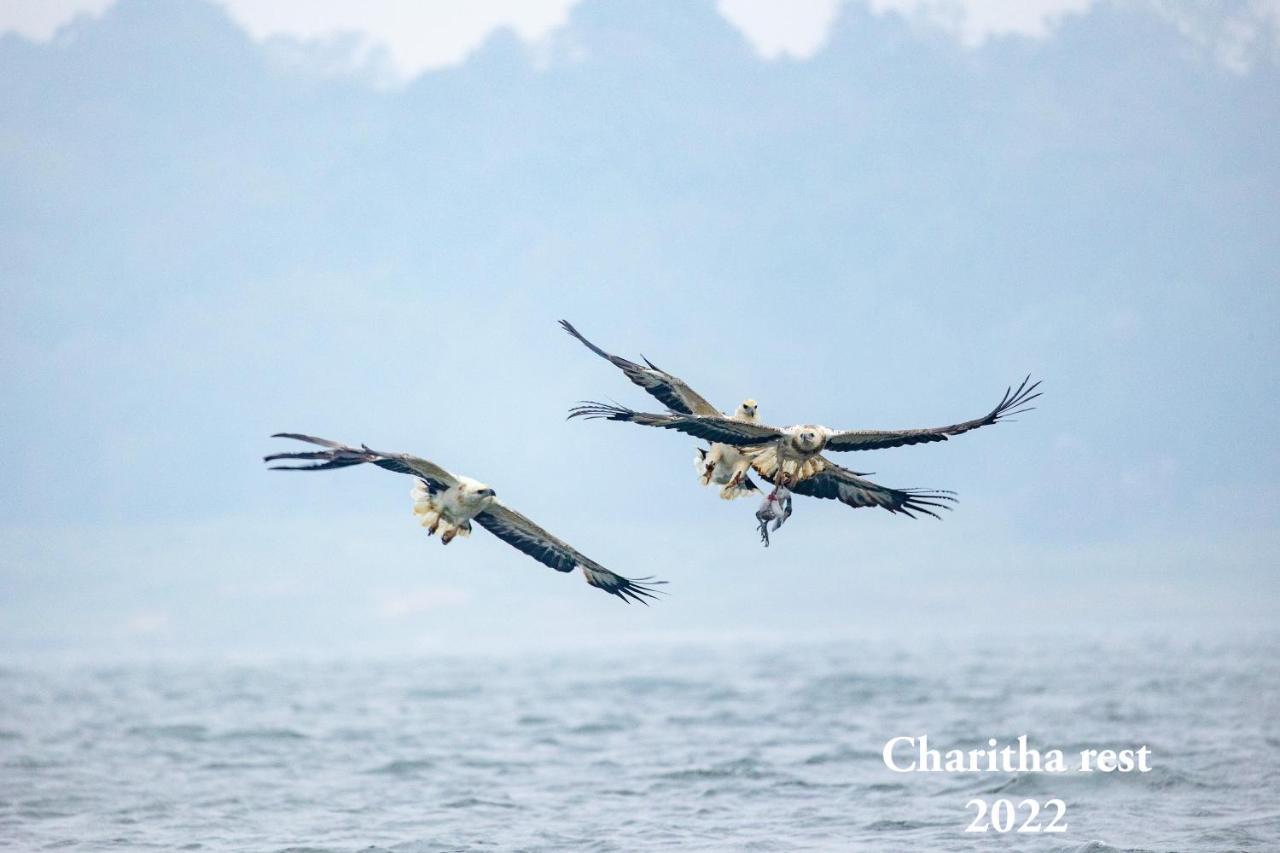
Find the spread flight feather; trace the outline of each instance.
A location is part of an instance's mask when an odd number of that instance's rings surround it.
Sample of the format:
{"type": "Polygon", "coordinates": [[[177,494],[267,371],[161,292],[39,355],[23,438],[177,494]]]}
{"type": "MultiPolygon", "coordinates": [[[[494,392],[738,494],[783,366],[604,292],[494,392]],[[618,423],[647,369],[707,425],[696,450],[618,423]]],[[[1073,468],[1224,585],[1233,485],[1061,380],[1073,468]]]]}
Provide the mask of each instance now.
{"type": "Polygon", "coordinates": [[[355,448],[325,439],[297,433],[278,433],[272,437],[296,439],[326,448],[325,450],[274,454],[264,457],[264,461],[315,461],[310,465],[274,465],[272,470],[329,470],[368,463],[391,471],[416,477],[419,481],[413,492],[416,513],[422,516],[430,534],[439,531],[446,545],[455,537],[469,535],[472,520],[506,543],[543,564],[563,573],[579,569],[587,583],[627,601],[645,602],[656,597],[655,585],[665,583],[648,578],[630,579],[614,573],[570,546],[523,515],[500,502],[492,489],[470,478],[456,476],[428,460],[406,454],[377,452],[365,446],[355,448]]]}

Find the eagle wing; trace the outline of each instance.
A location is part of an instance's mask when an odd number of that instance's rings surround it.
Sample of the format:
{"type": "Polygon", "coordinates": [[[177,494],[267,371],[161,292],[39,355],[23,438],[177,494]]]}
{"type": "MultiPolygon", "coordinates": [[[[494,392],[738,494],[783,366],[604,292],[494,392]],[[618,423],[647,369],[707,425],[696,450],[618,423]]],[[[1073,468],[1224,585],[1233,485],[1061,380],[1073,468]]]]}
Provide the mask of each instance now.
{"type": "Polygon", "coordinates": [[[778,439],[783,433],[776,428],[737,421],[720,415],[703,416],[673,413],[664,414],[642,413],[617,405],[594,402],[584,402],[570,410],[569,418],[602,419],[630,422],[648,426],[674,430],[712,442],[741,446],[761,445],[778,439]]]}
{"type": "Polygon", "coordinates": [[[680,414],[718,417],[722,413],[705,399],[694,391],[682,380],[660,369],[646,358],[644,366],[606,352],[588,340],[566,320],[560,320],[561,327],[594,353],[615,365],[635,384],[640,387],[671,410],[680,414]]]}
{"type": "Polygon", "coordinates": [[[997,423],[1003,419],[1032,410],[1027,404],[1042,395],[1036,390],[1041,382],[1031,383],[1028,375],[1016,389],[1010,386],[997,406],[982,417],[948,426],[907,430],[854,430],[833,432],[827,439],[825,449],[833,451],[849,451],[879,449],[930,442],[944,441],[951,437],[985,426],[997,423]]]}
{"type": "Polygon", "coordinates": [[[406,454],[393,454],[374,451],[363,445],[359,448],[349,447],[333,441],[303,434],[289,433],[276,433],[272,438],[288,438],[303,441],[326,448],[325,450],[274,454],[264,457],[265,462],[284,460],[315,460],[317,464],[305,465],[278,465],[270,466],[272,470],[328,470],[368,463],[394,472],[420,477],[434,490],[443,491],[457,484],[459,480],[446,470],[427,460],[406,454]]]}
{"type": "MultiPolygon", "coordinates": [[[[564,573],[580,567],[587,582],[626,601],[644,601],[657,597],[653,585],[665,583],[648,579],[632,580],[613,573],[538,526],[526,517],[495,501],[473,519],[499,538],[542,563],[564,573]]],[[[325,450],[274,454],[263,457],[268,463],[280,460],[315,461],[309,465],[273,465],[272,470],[328,470],[368,463],[399,473],[415,476],[425,481],[433,491],[443,491],[458,483],[458,479],[444,469],[424,459],[406,454],[381,453],[365,447],[355,448],[325,439],[296,433],[279,433],[272,437],[291,438],[321,446],[325,450]]]]}
{"type": "Polygon", "coordinates": [[[524,516],[495,500],[484,512],[477,515],[474,520],[495,536],[532,558],[560,572],[570,572],[579,567],[587,583],[619,597],[626,602],[634,601],[647,604],[646,599],[655,599],[657,591],[652,586],[666,581],[653,581],[649,578],[631,579],[616,574],[582,554],[524,516]]]}
{"type": "MultiPolygon", "coordinates": [[[[875,506],[914,518],[916,512],[940,518],[935,510],[950,510],[956,499],[952,493],[944,490],[908,489],[895,489],[879,485],[819,455],[812,460],[818,467],[817,472],[795,483],[788,483],[787,488],[794,493],[816,498],[837,500],[854,508],[875,506]]],[[[757,473],[772,484],[777,470],[763,470],[757,466],[757,473]]]]}

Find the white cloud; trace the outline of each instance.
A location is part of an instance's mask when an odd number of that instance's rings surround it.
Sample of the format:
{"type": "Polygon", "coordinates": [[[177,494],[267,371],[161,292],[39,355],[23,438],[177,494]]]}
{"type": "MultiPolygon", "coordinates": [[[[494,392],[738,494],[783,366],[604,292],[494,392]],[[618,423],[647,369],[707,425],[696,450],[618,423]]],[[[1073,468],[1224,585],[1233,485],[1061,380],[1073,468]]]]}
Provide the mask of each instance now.
{"type": "Polygon", "coordinates": [[[408,3],[403,0],[366,0],[357,4],[347,0],[220,0],[235,20],[257,39],[283,35],[304,39],[320,39],[351,32],[360,33],[370,41],[384,47],[397,70],[407,78],[428,69],[459,64],[496,29],[510,26],[524,41],[537,41],[566,22],[571,8],[579,0],[470,0],[464,3],[435,0],[408,3]]]}
{"type": "Polygon", "coordinates": [[[1245,73],[1260,61],[1280,62],[1280,0],[1239,0],[1207,4],[1190,4],[1180,0],[1150,0],[1155,9],[1175,26],[1182,34],[1215,59],[1220,65],[1238,73],[1245,73]]]}
{"type": "MultiPolygon", "coordinates": [[[[463,3],[446,0],[294,0],[217,0],[249,35],[259,40],[275,36],[288,36],[304,40],[322,40],[353,33],[367,41],[367,46],[385,49],[398,73],[408,78],[429,69],[458,64],[496,29],[509,26],[524,40],[534,42],[566,23],[570,9],[580,0],[469,0],[463,3]]],[[[0,0],[0,33],[13,31],[33,40],[49,40],[59,28],[81,13],[101,14],[116,0],[0,0]]]]}
{"type": "MultiPolygon", "coordinates": [[[[471,0],[465,4],[440,0],[363,0],[217,0],[252,37],[260,40],[281,35],[309,42],[332,40],[339,36],[355,36],[361,43],[352,58],[356,61],[384,51],[396,73],[403,78],[461,62],[497,28],[510,26],[523,40],[535,44],[566,23],[571,10],[580,0],[471,0]]],[[[971,48],[998,36],[1047,37],[1066,16],[1087,13],[1097,0],[777,0],[717,0],[718,11],[744,34],[763,58],[810,58],[822,48],[843,3],[863,2],[876,14],[896,14],[924,26],[938,27],[971,48]]],[[[1163,17],[1229,69],[1245,71],[1260,59],[1280,60],[1280,0],[1239,0],[1194,5],[1178,0],[1137,0],[1163,17]]],[[[0,0],[0,33],[14,31],[34,40],[46,40],[77,14],[100,14],[116,0],[0,0]]]]}
{"type": "Polygon", "coordinates": [[[29,39],[43,41],[51,39],[58,29],[80,14],[99,15],[113,4],[116,0],[0,0],[0,33],[15,32],[29,39]]]}
{"type": "Polygon", "coordinates": [[[717,0],[717,10],[740,30],[762,57],[770,59],[785,55],[795,58],[809,58],[824,45],[841,4],[841,0],[792,0],[788,2],[773,0],[717,0]]]}

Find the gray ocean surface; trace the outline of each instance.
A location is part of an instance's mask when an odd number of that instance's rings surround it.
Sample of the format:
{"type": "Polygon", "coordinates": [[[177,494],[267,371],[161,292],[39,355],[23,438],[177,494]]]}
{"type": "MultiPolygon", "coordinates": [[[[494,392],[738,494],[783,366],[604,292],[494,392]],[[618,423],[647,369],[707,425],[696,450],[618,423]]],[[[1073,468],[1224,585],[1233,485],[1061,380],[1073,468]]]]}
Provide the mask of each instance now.
{"type": "Polygon", "coordinates": [[[93,665],[10,663],[0,670],[0,846],[6,849],[335,851],[540,850],[904,850],[1167,851],[1280,850],[1280,674],[1275,637],[1205,641],[1137,637],[1103,642],[1066,639],[799,642],[776,644],[697,643],[611,649],[606,638],[588,638],[577,652],[370,661],[93,665]],[[974,748],[1026,734],[1040,749],[1151,747],[1153,770],[1144,774],[892,773],[882,763],[881,750],[888,737],[924,734],[942,748],[974,748]],[[965,833],[973,797],[1064,799],[1068,831],[1060,835],[965,833]]]}

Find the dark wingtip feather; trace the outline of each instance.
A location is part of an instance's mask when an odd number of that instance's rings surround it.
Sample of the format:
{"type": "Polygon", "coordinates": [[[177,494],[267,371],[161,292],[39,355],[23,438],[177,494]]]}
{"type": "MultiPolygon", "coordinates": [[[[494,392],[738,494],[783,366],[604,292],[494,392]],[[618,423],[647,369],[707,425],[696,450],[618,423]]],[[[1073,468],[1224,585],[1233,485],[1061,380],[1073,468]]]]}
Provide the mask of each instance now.
{"type": "Polygon", "coordinates": [[[308,461],[321,460],[320,464],[308,465],[285,465],[269,466],[269,470],[329,470],[361,464],[370,460],[370,452],[366,447],[363,456],[360,451],[356,451],[337,442],[304,434],[303,433],[273,433],[272,438],[286,438],[302,441],[327,448],[319,451],[286,452],[270,454],[262,458],[265,463],[283,460],[308,461]]]}
{"type": "Polygon", "coordinates": [[[635,414],[635,412],[622,406],[592,401],[581,401],[578,405],[570,409],[569,419],[579,417],[586,419],[598,419],[623,420],[635,414]]]}
{"type": "Polygon", "coordinates": [[[1043,380],[1032,381],[1029,373],[1016,388],[1009,386],[1000,402],[990,415],[991,422],[1009,420],[1013,417],[1035,409],[1027,404],[1042,396],[1042,392],[1038,391],[1043,380]]]}
{"type": "Polygon", "coordinates": [[[935,510],[952,511],[952,504],[957,503],[958,499],[953,491],[936,489],[906,489],[907,499],[895,510],[912,518],[916,517],[911,513],[921,513],[942,521],[942,517],[935,510]]]}
{"type": "Polygon", "coordinates": [[[562,319],[558,322],[562,329],[572,336],[594,353],[599,356],[607,360],[614,361],[614,357],[587,339],[567,320],[562,319]]]}
{"type": "Polygon", "coordinates": [[[655,371],[662,373],[666,373],[665,372],[645,356],[641,354],[642,359],[648,367],[655,371]]]}
{"type": "Polygon", "coordinates": [[[628,603],[637,602],[649,607],[649,600],[657,601],[660,595],[669,594],[664,590],[653,589],[653,587],[666,584],[666,581],[654,580],[650,577],[633,579],[617,576],[621,582],[616,588],[608,591],[628,603]]]}

